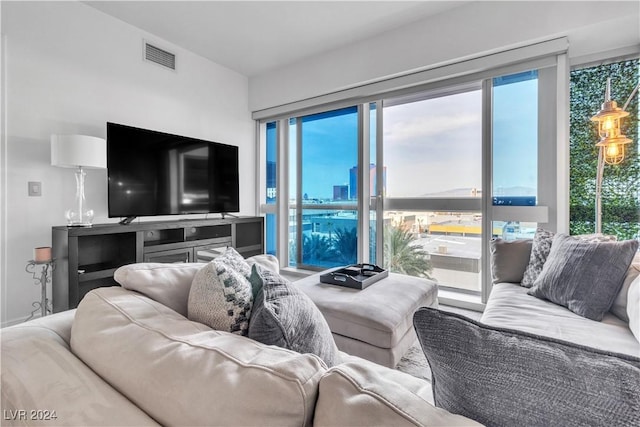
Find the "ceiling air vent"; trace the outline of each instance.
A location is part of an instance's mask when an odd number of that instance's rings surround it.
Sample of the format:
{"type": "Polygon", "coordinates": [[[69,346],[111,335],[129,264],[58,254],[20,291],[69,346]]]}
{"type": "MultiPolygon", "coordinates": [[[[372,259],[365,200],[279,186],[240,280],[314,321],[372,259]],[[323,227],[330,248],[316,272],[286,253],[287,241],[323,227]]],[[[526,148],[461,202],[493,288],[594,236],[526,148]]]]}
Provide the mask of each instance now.
{"type": "Polygon", "coordinates": [[[153,62],[165,67],[175,70],[175,55],[171,53],[150,44],[145,42],[144,47],[145,51],[144,56],[146,60],[153,62]]]}

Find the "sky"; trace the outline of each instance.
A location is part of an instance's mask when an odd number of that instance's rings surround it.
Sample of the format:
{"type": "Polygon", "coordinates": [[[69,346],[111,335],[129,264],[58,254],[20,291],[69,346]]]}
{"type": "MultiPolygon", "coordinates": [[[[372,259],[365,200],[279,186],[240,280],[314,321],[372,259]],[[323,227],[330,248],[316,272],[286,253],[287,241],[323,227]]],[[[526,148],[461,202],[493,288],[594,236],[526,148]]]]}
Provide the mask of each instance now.
{"type": "MultiPolygon", "coordinates": [[[[481,188],[482,166],[481,162],[482,150],[482,97],[480,89],[453,95],[385,107],[383,117],[384,162],[387,169],[387,197],[417,197],[459,189],[481,188]]],[[[493,137],[494,167],[494,195],[535,195],[537,184],[537,79],[532,79],[494,86],[493,137]],[[508,194],[507,188],[529,188],[532,194],[508,194]]],[[[357,164],[357,110],[353,108],[307,117],[302,120],[303,159],[302,192],[310,198],[330,199],[333,195],[333,186],[349,184],[349,170],[357,164]]],[[[291,196],[295,197],[295,144],[291,143],[290,155],[291,196]]],[[[291,127],[290,141],[295,141],[295,126],[291,127]]]]}

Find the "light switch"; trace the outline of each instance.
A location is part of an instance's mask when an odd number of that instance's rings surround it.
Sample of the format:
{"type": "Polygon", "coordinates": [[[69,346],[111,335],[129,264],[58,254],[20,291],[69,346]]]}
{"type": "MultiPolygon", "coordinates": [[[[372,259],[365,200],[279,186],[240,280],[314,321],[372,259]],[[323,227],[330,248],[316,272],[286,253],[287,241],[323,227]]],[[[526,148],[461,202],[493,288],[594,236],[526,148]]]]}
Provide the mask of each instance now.
{"type": "Polygon", "coordinates": [[[29,182],[28,183],[28,196],[33,197],[40,197],[42,189],[41,182],[31,181],[29,182]]]}

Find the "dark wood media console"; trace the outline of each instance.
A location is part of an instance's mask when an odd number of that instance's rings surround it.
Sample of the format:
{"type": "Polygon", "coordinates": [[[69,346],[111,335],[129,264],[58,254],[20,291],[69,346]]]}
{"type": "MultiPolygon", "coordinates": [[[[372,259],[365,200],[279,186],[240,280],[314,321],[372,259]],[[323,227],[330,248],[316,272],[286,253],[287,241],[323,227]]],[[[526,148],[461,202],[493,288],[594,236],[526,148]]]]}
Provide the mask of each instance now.
{"type": "Polygon", "coordinates": [[[56,261],[52,277],[53,312],[58,312],[75,308],[87,292],[98,287],[118,285],[112,277],[118,267],[128,264],[142,262],[207,262],[224,251],[225,247],[232,246],[241,254],[246,257],[264,253],[264,219],[260,217],[238,217],[238,218],[182,220],[132,223],[128,225],[112,224],[98,224],[89,228],[60,226],[52,227],[52,254],[56,261]]]}

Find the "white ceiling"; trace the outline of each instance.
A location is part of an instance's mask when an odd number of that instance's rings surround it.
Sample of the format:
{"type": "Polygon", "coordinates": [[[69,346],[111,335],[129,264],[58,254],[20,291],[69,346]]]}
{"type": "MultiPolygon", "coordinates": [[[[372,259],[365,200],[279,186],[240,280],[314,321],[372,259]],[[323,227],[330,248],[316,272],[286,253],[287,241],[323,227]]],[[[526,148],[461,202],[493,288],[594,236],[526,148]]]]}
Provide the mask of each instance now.
{"type": "Polygon", "coordinates": [[[92,7],[247,76],[254,76],[279,67],[385,32],[465,4],[470,1],[85,1],[92,7]]]}

